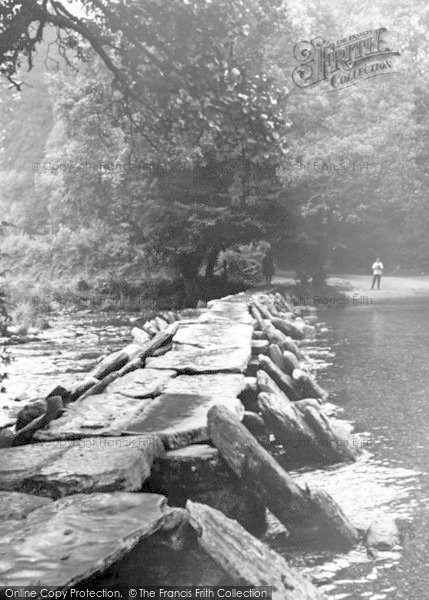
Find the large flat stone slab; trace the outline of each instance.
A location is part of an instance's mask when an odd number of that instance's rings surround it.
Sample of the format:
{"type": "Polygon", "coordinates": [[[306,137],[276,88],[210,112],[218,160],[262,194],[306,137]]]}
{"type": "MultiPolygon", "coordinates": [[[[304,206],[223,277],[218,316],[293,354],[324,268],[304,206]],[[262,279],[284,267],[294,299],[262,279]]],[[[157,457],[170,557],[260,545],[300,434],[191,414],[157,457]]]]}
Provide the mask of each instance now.
{"type": "Polygon", "coordinates": [[[164,394],[195,394],[212,398],[216,400],[225,397],[236,397],[245,389],[246,381],[244,375],[232,373],[217,373],[213,374],[187,375],[181,375],[176,378],[169,381],[164,389],[164,394]]]}
{"type": "Polygon", "coordinates": [[[201,323],[239,323],[251,325],[253,326],[255,322],[254,318],[252,317],[250,313],[238,311],[226,311],[219,309],[218,311],[214,310],[210,311],[200,316],[198,320],[201,323]]]}
{"type": "Polygon", "coordinates": [[[192,443],[208,441],[207,422],[207,415],[209,408],[215,404],[223,404],[241,420],[244,414],[244,408],[239,399],[235,397],[226,395],[217,398],[188,393],[189,394],[171,393],[161,395],[153,401],[141,421],[135,423],[127,429],[131,433],[155,433],[161,436],[167,449],[174,449],[186,446],[192,443]]]}
{"type": "Polygon", "coordinates": [[[31,512],[44,506],[52,502],[51,499],[24,493],[14,492],[0,492],[0,532],[3,525],[7,522],[25,519],[31,512]]]}
{"type": "Polygon", "coordinates": [[[106,435],[118,435],[143,414],[152,398],[135,399],[127,397],[118,393],[105,392],[100,394],[89,396],[82,400],[78,400],[68,405],[67,409],[63,415],[58,419],[51,421],[46,429],[40,430],[34,436],[36,440],[45,441],[68,439],[79,439],[83,437],[96,437],[106,435]]]}
{"type": "MultiPolygon", "coordinates": [[[[11,463],[15,465],[14,472],[18,474],[13,482],[15,490],[55,498],[83,492],[88,493],[100,491],[138,491],[149,476],[154,458],[164,452],[163,444],[157,435],[142,436],[94,438],[65,443],[63,453],[49,455],[49,447],[56,443],[36,444],[11,448],[2,451],[2,458],[6,464],[11,463]],[[33,450],[40,448],[49,459],[27,468],[27,461],[33,450]]],[[[7,479],[4,487],[0,476],[0,489],[11,489],[11,478],[7,479]]]]}
{"type": "Polygon", "coordinates": [[[210,307],[210,311],[209,311],[200,317],[200,321],[208,322],[213,319],[228,320],[238,323],[253,324],[254,320],[249,311],[249,303],[242,299],[240,301],[224,300],[216,300],[209,303],[210,307]]]}
{"type": "Polygon", "coordinates": [[[42,466],[49,463],[59,457],[66,451],[66,447],[60,443],[53,443],[49,444],[34,444],[16,447],[0,449],[0,490],[7,491],[20,490],[25,480],[32,475],[38,472],[42,466]]]}
{"type": "Polygon", "coordinates": [[[201,348],[208,348],[212,346],[227,346],[231,348],[237,348],[246,347],[251,344],[253,329],[252,325],[241,323],[233,323],[226,321],[219,321],[217,322],[180,325],[178,330],[173,338],[173,348],[180,344],[185,344],[201,348]]]}
{"type": "Polygon", "coordinates": [[[174,350],[167,353],[162,356],[149,358],[146,363],[148,368],[165,369],[171,369],[176,370],[180,373],[210,373],[223,372],[242,373],[246,368],[251,356],[251,347],[249,342],[248,347],[224,347],[204,349],[190,346],[184,346],[179,350],[174,350]]]}
{"type": "Polygon", "coordinates": [[[32,512],[22,524],[0,537],[0,586],[34,586],[39,585],[57,587],[73,586],[92,575],[101,573],[132,551],[137,544],[165,527],[169,528],[182,517],[183,510],[168,508],[165,497],[154,494],[134,494],[126,493],[104,494],[99,493],[88,495],[78,494],[50,504],[32,512]]]}
{"type": "Polygon", "coordinates": [[[160,394],[170,379],[176,376],[176,372],[172,370],[162,370],[143,368],[129,373],[112,382],[108,387],[106,391],[109,393],[117,393],[132,398],[147,398],[154,397],[160,394]]]}

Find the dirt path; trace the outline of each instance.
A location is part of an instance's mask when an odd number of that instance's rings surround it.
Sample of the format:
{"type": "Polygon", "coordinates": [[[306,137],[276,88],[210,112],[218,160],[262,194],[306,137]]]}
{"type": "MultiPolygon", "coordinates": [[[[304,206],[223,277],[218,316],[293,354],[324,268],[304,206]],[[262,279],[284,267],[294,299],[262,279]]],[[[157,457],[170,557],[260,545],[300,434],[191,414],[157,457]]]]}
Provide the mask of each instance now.
{"type": "Polygon", "coordinates": [[[372,280],[371,276],[353,275],[342,275],[340,276],[333,276],[328,279],[328,283],[340,289],[350,296],[356,295],[363,296],[379,301],[399,300],[409,298],[429,298],[429,276],[407,277],[382,276],[381,290],[370,290],[372,280]]]}
{"type": "MultiPolygon", "coordinates": [[[[356,296],[363,298],[367,298],[378,303],[400,300],[411,299],[429,299],[429,276],[412,276],[408,277],[392,276],[382,276],[381,290],[371,290],[372,275],[334,275],[328,278],[327,283],[351,297],[356,296]]],[[[274,278],[273,283],[282,284],[294,284],[294,279],[293,272],[279,272],[274,278]]]]}

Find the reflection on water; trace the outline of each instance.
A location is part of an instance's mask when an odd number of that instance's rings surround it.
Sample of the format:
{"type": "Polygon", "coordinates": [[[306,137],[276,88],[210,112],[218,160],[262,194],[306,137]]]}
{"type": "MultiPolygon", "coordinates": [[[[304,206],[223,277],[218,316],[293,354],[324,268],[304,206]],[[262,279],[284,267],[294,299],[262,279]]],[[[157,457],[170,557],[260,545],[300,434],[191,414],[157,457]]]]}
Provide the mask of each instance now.
{"type": "MultiPolygon", "coordinates": [[[[338,466],[305,473],[305,479],[327,489],[358,528],[365,528],[382,513],[396,516],[403,537],[402,548],[394,552],[381,552],[375,560],[369,557],[364,547],[360,547],[345,555],[337,555],[328,552],[304,556],[289,555],[283,546],[283,553],[292,562],[304,568],[308,575],[318,582],[330,598],[356,600],[421,600],[429,598],[429,493],[427,444],[429,436],[429,363],[426,358],[429,345],[429,306],[421,303],[413,305],[377,305],[326,311],[322,316],[328,328],[323,333],[326,350],[335,352],[335,360],[326,355],[331,364],[319,370],[319,382],[331,391],[330,400],[342,408],[344,418],[353,422],[356,431],[367,437],[369,451],[355,464],[338,466]]],[[[323,349],[318,338],[318,352],[323,349]]]]}

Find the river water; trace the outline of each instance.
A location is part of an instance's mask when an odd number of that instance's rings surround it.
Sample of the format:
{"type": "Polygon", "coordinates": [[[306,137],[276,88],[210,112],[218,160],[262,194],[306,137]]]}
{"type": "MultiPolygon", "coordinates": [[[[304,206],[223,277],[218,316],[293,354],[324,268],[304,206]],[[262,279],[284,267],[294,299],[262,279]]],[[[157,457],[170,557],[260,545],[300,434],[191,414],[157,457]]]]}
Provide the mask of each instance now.
{"type": "Polygon", "coordinates": [[[13,422],[17,413],[29,399],[44,397],[58,385],[71,386],[84,377],[95,364],[101,355],[110,353],[132,342],[130,316],[123,313],[113,314],[88,311],[80,311],[71,313],[65,313],[50,319],[51,328],[38,334],[38,341],[8,347],[9,353],[13,360],[7,368],[8,378],[5,382],[6,391],[0,394],[0,427],[6,426],[9,422],[13,422]]]}
{"type": "MultiPolygon", "coordinates": [[[[301,568],[334,600],[426,600],[429,596],[429,489],[428,468],[429,406],[427,395],[429,388],[429,363],[426,352],[429,347],[429,302],[412,304],[375,304],[320,311],[321,324],[317,338],[307,348],[319,367],[318,381],[330,392],[330,402],[338,406],[339,417],[351,422],[366,448],[361,459],[352,464],[307,471],[298,475],[329,491],[358,528],[365,528],[380,515],[390,514],[396,517],[403,537],[402,546],[391,552],[381,552],[376,559],[369,557],[363,545],[345,555],[327,551],[309,554],[288,551],[287,543],[283,543],[280,529],[272,522],[269,539],[290,562],[301,568]]],[[[25,403],[25,392],[32,397],[45,394],[58,384],[67,385],[78,380],[92,365],[99,354],[117,349],[130,341],[130,325],[127,315],[99,316],[84,312],[56,319],[41,341],[11,348],[16,359],[11,366],[7,394],[0,395],[0,427],[25,403]]]]}
{"type": "Polygon", "coordinates": [[[365,444],[366,450],[362,458],[354,464],[325,469],[304,475],[307,480],[318,484],[332,494],[356,526],[363,528],[383,513],[395,516],[403,536],[402,547],[392,552],[381,552],[375,561],[368,556],[364,547],[357,548],[345,556],[326,553],[312,556],[310,568],[308,555],[302,558],[308,573],[335,600],[349,599],[388,600],[426,600],[429,596],[429,480],[428,476],[429,404],[429,301],[416,303],[362,305],[341,309],[335,308],[320,314],[325,326],[318,337],[316,352],[326,360],[325,368],[320,370],[318,380],[330,393],[330,400],[341,408],[343,418],[351,421],[365,444]]]}

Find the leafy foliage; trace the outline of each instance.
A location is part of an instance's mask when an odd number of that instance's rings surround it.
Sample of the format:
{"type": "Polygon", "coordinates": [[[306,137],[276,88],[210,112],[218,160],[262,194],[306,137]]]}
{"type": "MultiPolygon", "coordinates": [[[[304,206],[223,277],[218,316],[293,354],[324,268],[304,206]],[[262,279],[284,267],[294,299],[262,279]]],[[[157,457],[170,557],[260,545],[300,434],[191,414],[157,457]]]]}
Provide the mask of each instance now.
{"type": "Polygon", "coordinates": [[[66,4],[52,0],[3,1],[0,11],[0,62],[2,75],[23,92],[6,91],[1,97],[0,134],[5,151],[0,158],[3,181],[1,211],[32,236],[18,236],[16,249],[6,242],[24,268],[55,263],[51,273],[107,270],[127,276],[164,267],[180,273],[188,283],[203,273],[213,276],[218,255],[236,257],[244,245],[263,239],[271,242],[283,265],[312,273],[328,268],[359,269],[370,264],[375,255],[383,255],[386,263],[428,268],[428,154],[429,61],[424,51],[429,42],[428,7],[422,0],[400,1],[393,7],[386,1],[353,0],[346,5],[323,0],[281,2],[276,0],[133,0],[115,3],[97,0],[66,4]],[[293,47],[298,40],[320,36],[330,40],[384,25],[395,35],[394,43],[402,55],[397,74],[373,79],[337,93],[325,94],[318,89],[300,90],[289,83],[294,64],[293,47]],[[28,168],[32,161],[51,166],[32,173],[28,168]],[[29,74],[22,72],[26,65],[33,67],[29,74]]]}

